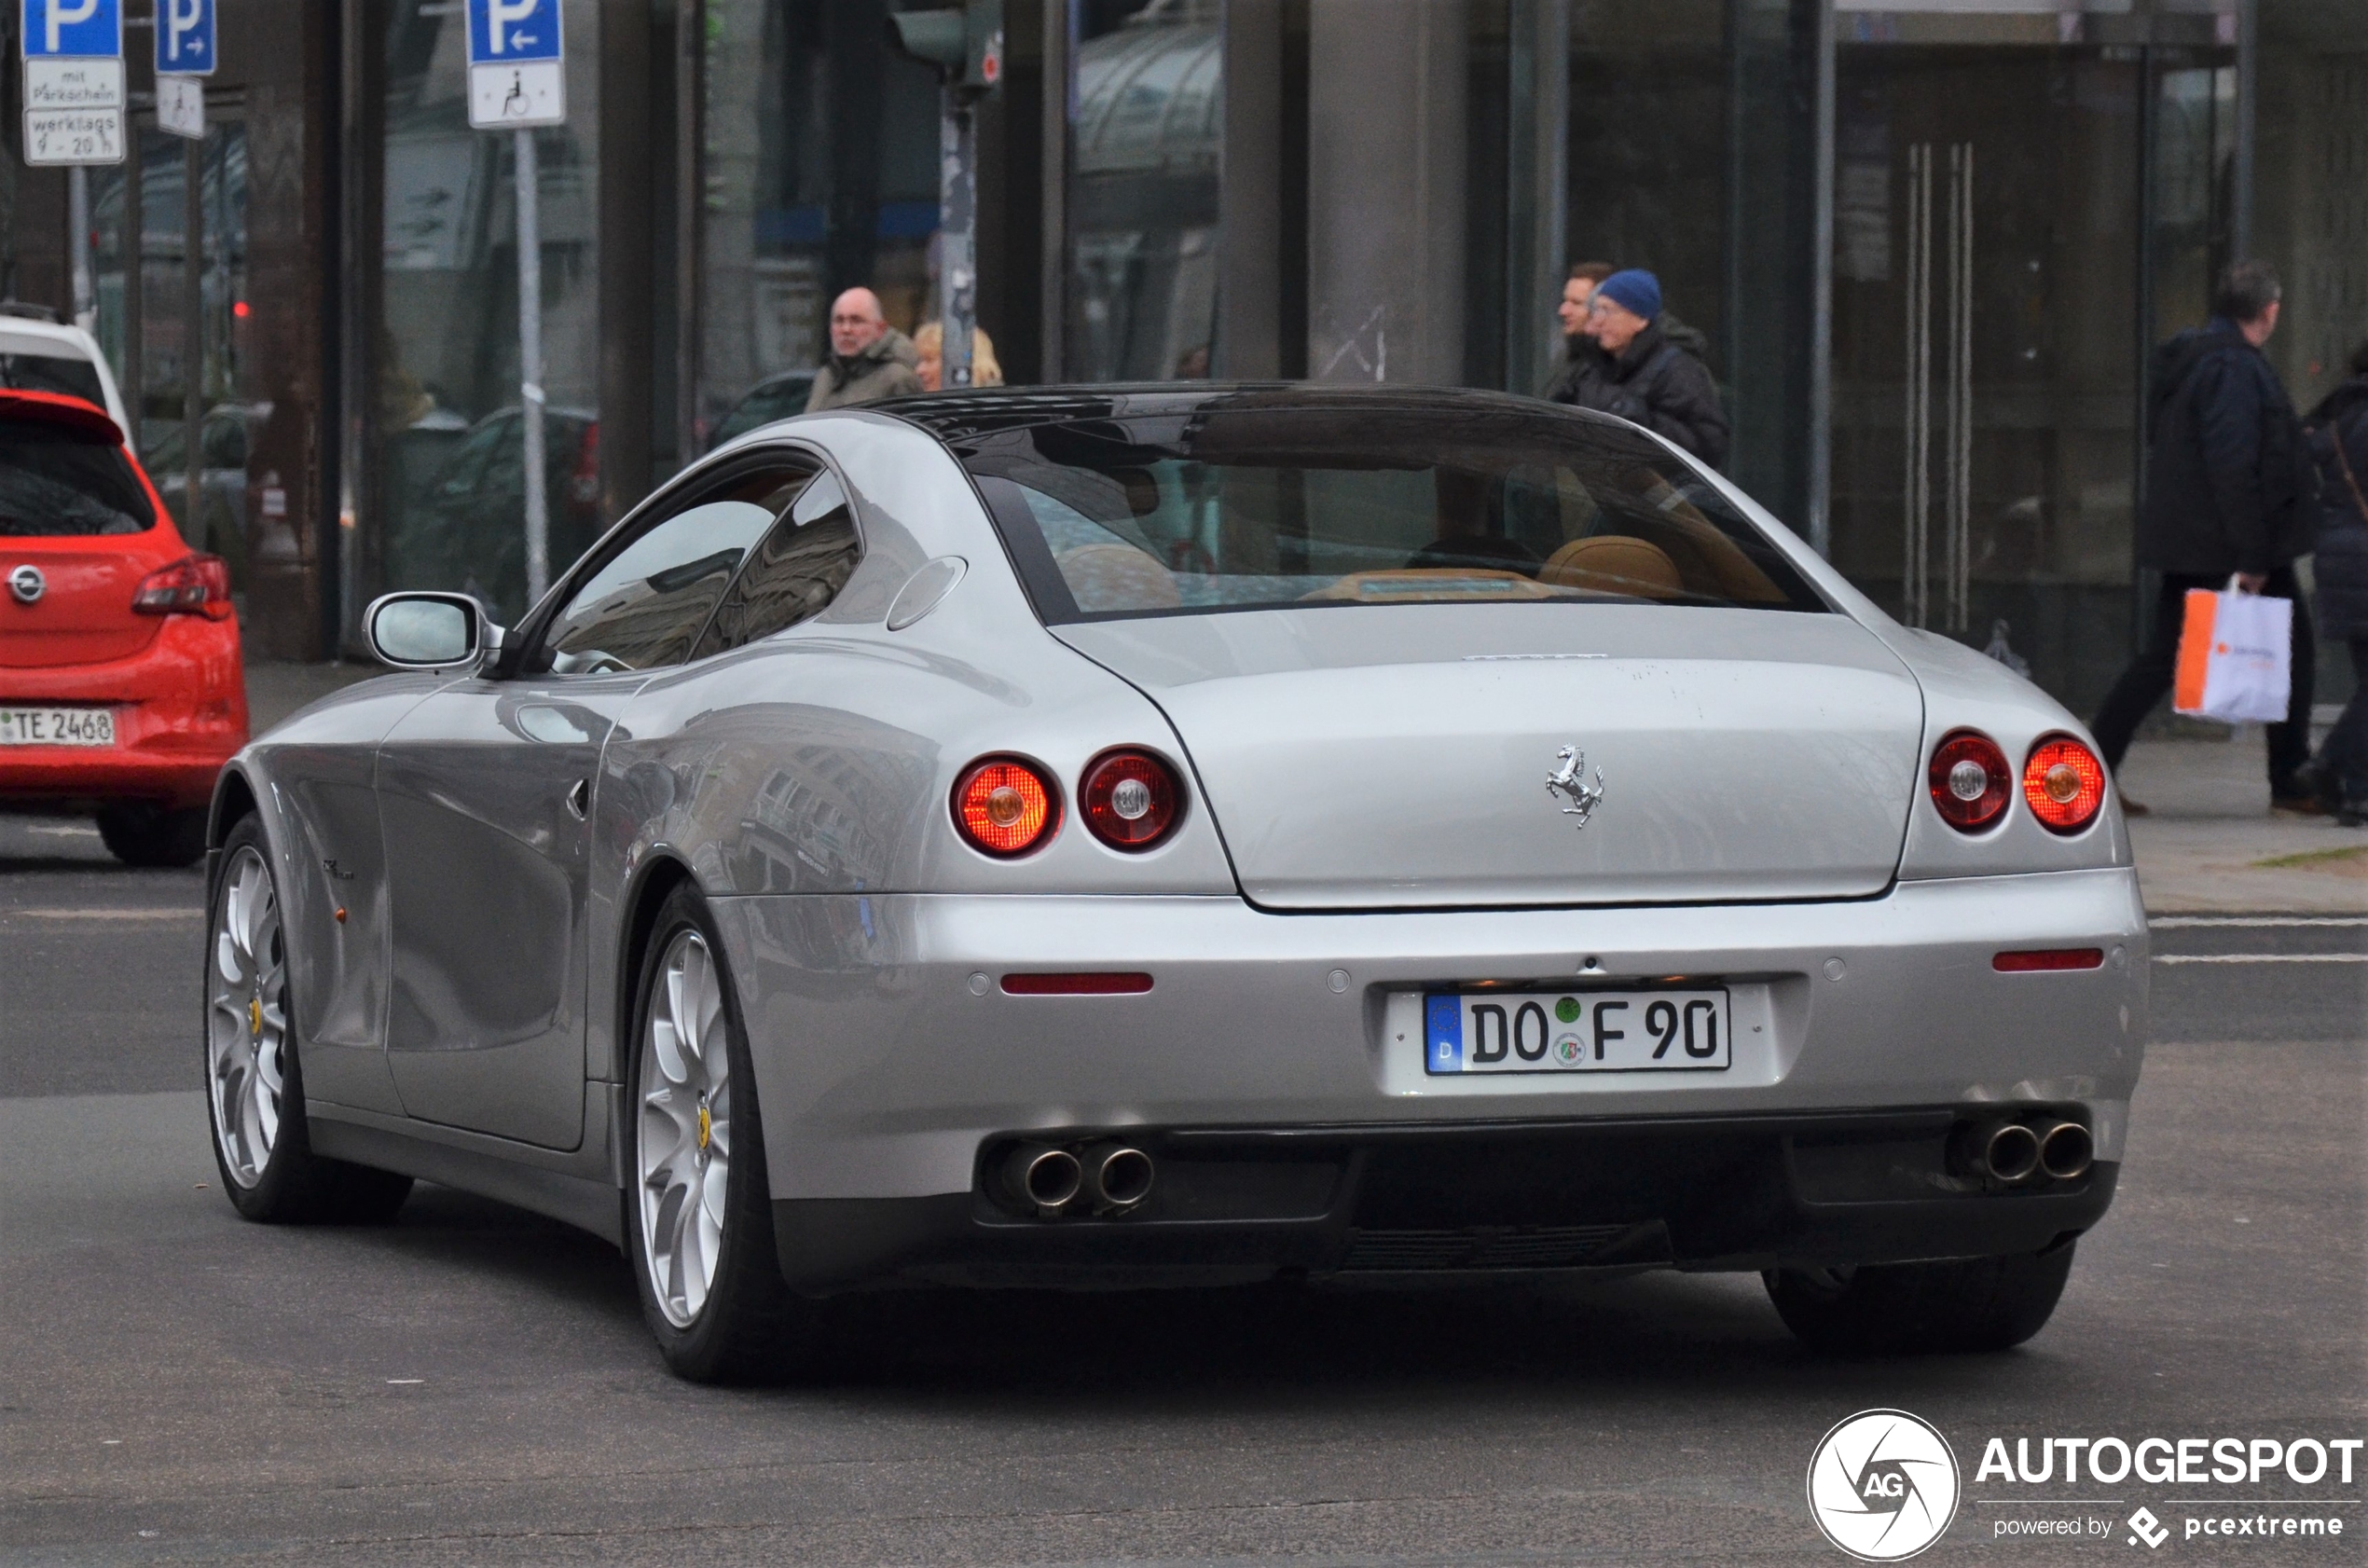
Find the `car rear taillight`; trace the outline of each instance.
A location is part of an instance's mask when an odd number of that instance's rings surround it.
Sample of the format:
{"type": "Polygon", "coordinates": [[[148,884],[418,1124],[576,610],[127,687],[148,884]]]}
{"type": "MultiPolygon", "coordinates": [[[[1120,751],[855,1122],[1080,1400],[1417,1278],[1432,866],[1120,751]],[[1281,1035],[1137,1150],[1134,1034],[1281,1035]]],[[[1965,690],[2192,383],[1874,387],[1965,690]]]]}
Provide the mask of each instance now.
{"type": "Polygon", "coordinates": [[[1086,768],[1080,791],[1080,809],[1093,835],[1113,848],[1128,851],[1149,850],[1165,837],[1179,818],[1183,796],[1182,785],[1174,769],[1161,758],[1143,750],[1122,750],[1104,753],[1086,768]]]}
{"type": "Polygon", "coordinates": [[[2036,818],[2052,832],[2067,834],[2078,832],[2093,821],[2101,806],[2105,791],[2105,772],[2099,759],[2086,745],[2067,736],[2045,738],[2031,750],[2023,773],[2023,796],[2036,818]]]}
{"type": "Polygon", "coordinates": [[[219,621],[233,612],[227,563],[218,556],[195,554],[146,575],[138,585],[131,607],[136,613],[161,615],[190,613],[219,621]]]}
{"type": "Polygon", "coordinates": [[[1031,764],[1013,758],[987,758],[973,763],[957,780],[952,801],[954,820],[964,840],[985,854],[1005,858],[1025,854],[1050,839],[1059,823],[1058,799],[1049,777],[1031,764]]]}
{"type": "Polygon", "coordinates": [[[1928,773],[1930,793],[1937,812],[1951,826],[1963,832],[1980,832],[1995,823],[2005,810],[2010,798],[2012,776],[2003,751],[1985,735],[1962,729],[1945,737],[1934,751],[1928,773]]]}

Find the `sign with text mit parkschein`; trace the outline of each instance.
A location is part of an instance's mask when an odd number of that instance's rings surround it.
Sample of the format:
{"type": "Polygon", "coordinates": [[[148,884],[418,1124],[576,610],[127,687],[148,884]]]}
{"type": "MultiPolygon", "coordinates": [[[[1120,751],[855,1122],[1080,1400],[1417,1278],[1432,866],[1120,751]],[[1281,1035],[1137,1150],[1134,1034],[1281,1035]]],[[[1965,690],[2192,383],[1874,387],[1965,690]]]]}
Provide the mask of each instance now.
{"type": "Polygon", "coordinates": [[[470,123],[474,128],[494,130],[558,125],[566,119],[561,0],[467,0],[470,123]]]}
{"type": "Polygon", "coordinates": [[[23,143],[25,162],[37,166],[105,165],[123,161],[125,90],[120,0],[21,0],[20,31],[23,59],[23,143]]]}

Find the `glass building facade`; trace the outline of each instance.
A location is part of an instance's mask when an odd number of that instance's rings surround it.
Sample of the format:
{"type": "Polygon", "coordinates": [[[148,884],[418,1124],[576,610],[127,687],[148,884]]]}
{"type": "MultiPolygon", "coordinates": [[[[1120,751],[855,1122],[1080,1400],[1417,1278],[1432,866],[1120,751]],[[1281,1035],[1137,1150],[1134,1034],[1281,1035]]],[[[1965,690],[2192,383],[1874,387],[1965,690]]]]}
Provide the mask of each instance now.
{"type": "MultiPolygon", "coordinates": [[[[2306,408],[2368,332],[2368,0],[1006,0],[1002,84],[979,107],[978,318],[1012,383],[1222,378],[1392,380],[1539,390],[1558,344],[1552,308],[1570,265],[1591,259],[1657,270],[1671,311],[1698,332],[1736,433],[1728,473],[1902,619],[2027,661],[2040,682],[2085,711],[2127,656],[2147,596],[2131,565],[2146,350],[2204,314],[2212,271],[2240,253],[2280,266],[2289,307],[2269,354],[2306,408]]],[[[511,616],[525,600],[513,144],[466,126],[461,7],[447,0],[222,0],[224,70],[209,84],[210,136],[194,153],[139,113],[138,158],[89,178],[96,331],[118,367],[154,465],[186,472],[193,430],[203,453],[192,534],[231,559],[258,651],[301,657],[351,650],[359,608],[392,586],[466,587],[511,616]]],[[[802,406],[837,291],[865,283],[908,332],[938,313],[939,87],[888,41],[894,0],[566,0],[569,123],[537,135],[550,541],[555,571],[675,469],[728,434],[802,406]]],[[[71,308],[63,176],[0,158],[0,282],[14,298],[71,308]]],[[[145,91],[145,0],[127,0],[135,104],[145,91]]]]}

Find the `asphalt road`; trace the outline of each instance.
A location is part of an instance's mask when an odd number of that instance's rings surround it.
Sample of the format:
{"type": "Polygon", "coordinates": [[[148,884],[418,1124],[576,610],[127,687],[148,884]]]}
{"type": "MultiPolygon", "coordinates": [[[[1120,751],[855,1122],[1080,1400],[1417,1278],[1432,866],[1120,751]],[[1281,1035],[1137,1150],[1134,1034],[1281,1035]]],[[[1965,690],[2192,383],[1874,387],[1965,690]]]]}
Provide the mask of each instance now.
{"type": "Polygon", "coordinates": [[[1260,1289],[1186,1295],[916,1294],[866,1300],[844,1316],[842,1374],[819,1388],[714,1392],[668,1378],[645,1338],[624,1261],[603,1244],[492,1203],[425,1187],[386,1230],[286,1230],[241,1224],[217,1192],[197,1085],[198,875],[120,871],[77,824],[0,818],[0,1555],[8,1563],[203,1561],[864,1563],[1846,1561],[1811,1527],[1802,1477],[1821,1433],[1869,1406],[1911,1410],[1946,1433],[1965,1473],[1965,1508],[1928,1560],[2044,1563],[2136,1555],[2200,1562],[2358,1562],[2368,1521],[2368,1455],[2341,1481],[2030,1484],[1975,1475],[1990,1437],[2368,1438],[2367,925],[2165,925],[2158,956],[2248,960],[2155,964],[2156,1030],[2115,1209],[2089,1238],[2052,1326],[2017,1354],[1920,1360],[1823,1360],[1790,1341],[1752,1278],[1661,1275],[1500,1288],[1260,1289]],[[2237,1513],[2341,1519],[2345,1537],[2183,1538],[2185,1520],[2237,1513]],[[2078,1519],[2112,1527],[2081,1542],[2000,1534],[2011,1522],[2078,1519]],[[2133,1547],[2122,1521],[2142,1504],[2173,1530],[2159,1551],[2133,1547]]]}

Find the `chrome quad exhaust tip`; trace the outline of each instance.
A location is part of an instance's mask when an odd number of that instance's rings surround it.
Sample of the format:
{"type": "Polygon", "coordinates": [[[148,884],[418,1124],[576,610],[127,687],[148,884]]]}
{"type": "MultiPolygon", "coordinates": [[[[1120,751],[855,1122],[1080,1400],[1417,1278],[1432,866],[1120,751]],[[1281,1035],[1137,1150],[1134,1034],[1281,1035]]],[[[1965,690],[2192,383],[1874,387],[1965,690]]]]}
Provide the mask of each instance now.
{"type": "Polygon", "coordinates": [[[1053,1216],[1078,1198],[1084,1185],[1085,1170],[1078,1157],[1066,1148],[1043,1144],[1022,1144],[1003,1160],[1004,1182],[1012,1194],[1044,1218],[1053,1216]]]}
{"type": "Polygon", "coordinates": [[[2040,1169],[2042,1157],[2040,1136],[2028,1125],[2013,1121],[1999,1123],[1980,1138],[1980,1162],[1987,1174],[2002,1182],[2012,1184],[2027,1180],[2040,1169]]]}
{"type": "Polygon", "coordinates": [[[1135,1208],[1150,1194],[1156,1172],[1150,1156],[1139,1148],[1113,1143],[1087,1148],[1082,1159],[1085,1190],[1096,1215],[1121,1214],[1135,1208]]]}
{"type": "Polygon", "coordinates": [[[2062,1121],[2050,1126],[2038,1139],[2039,1166],[2051,1179],[2072,1180],[2087,1173],[2094,1159],[2094,1141],[2089,1130],[2077,1122],[2062,1121]]]}

